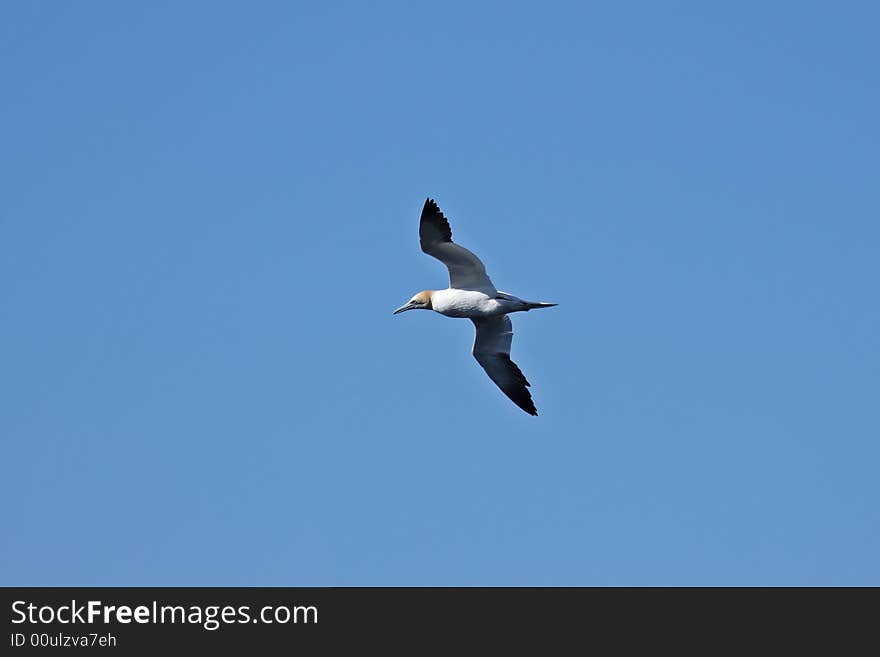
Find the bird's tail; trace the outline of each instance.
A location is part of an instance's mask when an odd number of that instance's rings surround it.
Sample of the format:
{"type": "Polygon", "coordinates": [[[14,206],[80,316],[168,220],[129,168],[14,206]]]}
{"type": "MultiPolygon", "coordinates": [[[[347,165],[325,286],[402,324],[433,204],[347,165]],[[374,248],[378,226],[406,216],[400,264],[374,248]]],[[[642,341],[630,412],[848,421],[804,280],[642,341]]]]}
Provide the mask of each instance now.
{"type": "Polygon", "coordinates": [[[555,303],[535,302],[526,302],[527,306],[526,311],[538,308],[547,308],[559,305],[555,303]]]}

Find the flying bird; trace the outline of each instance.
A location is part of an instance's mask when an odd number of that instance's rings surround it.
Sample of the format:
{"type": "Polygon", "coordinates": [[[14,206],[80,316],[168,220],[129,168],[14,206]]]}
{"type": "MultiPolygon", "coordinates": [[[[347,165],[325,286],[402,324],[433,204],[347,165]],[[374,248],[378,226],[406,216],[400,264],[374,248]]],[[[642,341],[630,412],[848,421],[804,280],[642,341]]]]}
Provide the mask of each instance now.
{"type": "Polygon", "coordinates": [[[517,406],[530,415],[538,415],[528,388],[530,384],[517,365],[509,358],[513,333],[509,313],[556,306],[556,303],[530,302],[496,289],[479,258],[467,249],[453,242],[451,229],[447,220],[433,199],[427,198],[421,214],[419,231],[421,250],[444,263],[449,270],[450,288],[443,290],[424,290],[413,296],[406,304],[395,310],[393,315],[416,309],[432,310],[448,317],[472,319],[476,332],[472,353],[492,380],[517,406]]]}

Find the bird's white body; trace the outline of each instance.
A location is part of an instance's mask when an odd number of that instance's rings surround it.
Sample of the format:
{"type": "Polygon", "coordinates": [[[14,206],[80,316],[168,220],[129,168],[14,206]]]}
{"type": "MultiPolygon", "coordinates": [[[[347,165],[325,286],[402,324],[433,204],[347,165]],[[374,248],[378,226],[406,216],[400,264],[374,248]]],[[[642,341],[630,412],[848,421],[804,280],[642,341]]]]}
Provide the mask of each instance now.
{"type": "Polygon", "coordinates": [[[450,288],[433,291],[431,295],[432,309],[437,312],[448,317],[465,318],[487,318],[525,309],[526,303],[515,297],[499,292],[494,296],[478,291],[450,288]]]}

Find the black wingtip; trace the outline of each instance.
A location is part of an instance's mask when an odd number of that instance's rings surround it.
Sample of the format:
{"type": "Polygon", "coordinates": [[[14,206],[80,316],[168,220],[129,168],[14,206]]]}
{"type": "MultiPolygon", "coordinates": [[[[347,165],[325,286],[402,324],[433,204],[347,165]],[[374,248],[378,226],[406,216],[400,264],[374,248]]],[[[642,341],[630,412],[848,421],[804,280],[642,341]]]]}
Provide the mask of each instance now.
{"type": "Polygon", "coordinates": [[[448,222],[437,204],[432,198],[428,197],[425,202],[421,215],[420,222],[420,234],[423,251],[426,245],[425,240],[429,242],[435,240],[446,242],[452,241],[452,232],[448,222]],[[423,227],[428,232],[422,232],[423,227]]]}
{"type": "Polygon", "coordinates": [[[501,389],[505,394],[515,405],[528,414],[536,417],[538,414],[531,395],[526,387],[522,386],[506,386],[501,389]]]}
{"type": "Polygon", "coordinates": [[[428,215],[437,213],[442,214],[437,203],[432,198],[428,197],[424,204],[422,213],[424,215],[428,214],[428,215]]]}
{"type": "Polygon", "coordinates": [[[434,199],[427,197],[423,207],[422,213],[422,217],[429,217],[432,215],[438,215],[443,216],[441,211],[438,205],[434,199]]]}
{"type": "Polygon", "coordinates": [[[511,397],[511,399],[517,407],[521,409],[524,412],[531,416],[537,416],[538,414],[537,410],[534,406],[529,403],[521,403],[511,397]]]}

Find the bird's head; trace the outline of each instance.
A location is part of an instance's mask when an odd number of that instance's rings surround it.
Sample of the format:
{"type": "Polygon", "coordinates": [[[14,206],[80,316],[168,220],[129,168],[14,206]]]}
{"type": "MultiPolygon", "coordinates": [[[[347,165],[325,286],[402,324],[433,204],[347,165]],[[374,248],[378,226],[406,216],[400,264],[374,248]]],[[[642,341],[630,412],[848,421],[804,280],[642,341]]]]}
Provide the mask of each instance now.
{"type": "Polygon", "coordinates": [[[416,309],[432,309],[432,290],[426,290],[420,292],[415,295],[405,304],[394,311],[393,314],[397,314],[406,311],[416,309]]]}

